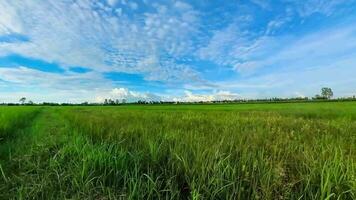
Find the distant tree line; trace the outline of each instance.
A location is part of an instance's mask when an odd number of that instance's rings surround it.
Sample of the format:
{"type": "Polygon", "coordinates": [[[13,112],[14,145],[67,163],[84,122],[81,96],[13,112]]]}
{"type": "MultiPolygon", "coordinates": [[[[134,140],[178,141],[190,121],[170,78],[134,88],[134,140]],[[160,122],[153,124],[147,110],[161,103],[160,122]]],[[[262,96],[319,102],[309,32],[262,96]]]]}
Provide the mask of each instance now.
{"type": "Polygon", "coordinates": [[[333,92],[331,88],[325,87],[321,89],[321,93],[314,96],[310,98],[308,97],[281,98],[276,97],[272,98],[254,99],[245,99],[225,100],[203,101],[192,102],[178,101],[151,101],[139,100],[135,102],[129,102],[125,99],[120,100],[118,99],[105,99],[103,103],[91,103],[87,102],[79,103],[55,103],[51,102],[35,103],[31,100],[27,101],[26,97],[19,98],[19,103],[1,103],[0,105],[6,105],[11,106],[24,105],[33,106],[31,105],[48,106],[110,106],[131,105],[135,105],[158,104],[212,104],[247,103],[276,103],[287,102],[285,103],[292,102],[309,102],[332,101],[356,101],[356,96],[348,97],[336,98],[332,99],[333,95],[333,92]]]}

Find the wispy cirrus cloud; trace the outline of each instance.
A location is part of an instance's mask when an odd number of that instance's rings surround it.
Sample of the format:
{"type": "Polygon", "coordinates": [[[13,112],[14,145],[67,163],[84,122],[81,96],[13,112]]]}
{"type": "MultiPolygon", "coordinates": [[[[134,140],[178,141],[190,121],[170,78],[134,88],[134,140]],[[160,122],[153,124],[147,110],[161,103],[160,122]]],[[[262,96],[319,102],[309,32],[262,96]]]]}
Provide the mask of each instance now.
{"type": "Polygon", "coordinates": [[[347,9],[347,6],[345,8],[345,5],[352,5],[356,1],[354,0],[306,0],[302,1],[298,0],[280,0],[276,1],[266,0],[251,0],[251,2],[258,6],[262,9],[270,11],[274,9],[273,3],[274,4],[278,4],[283,5],[285,4],[289,9],[293,9],[300,17],[307,17],[311,15],[316,13],[324,15],[329,16],[335,13],[335,11],[341,8],[342,9],[347,9]]]}
{"type": "Polygon", "coordinates": [[[301,17],[306,17],[311,15],[315,13],[323,14],[328,16],[333,14],[341,5],[344,5],[343,8],[345,8],[345,4],[351,4],[355,2],[354,0],[327,0],[329,1],[321,0],[308,0],[304,1],[292,0],[286,0],[286,2],[291,3],[296,9],[296,10],[301,17]]]}
{"type": "Polygon", "coordinates": [[[224,28],[215,31],[212,37],[206,45],[198,50],[198,56],[202,59],[207,59],[219,65],[235,69],[238,73],[245,74],[258,73],[263,68],[287,68],[293,66],[306,67],[310,67],[323,64],[323,63],[332,62],[332,59],[339,59],[334,56],[349,55],[355,50],[355,26],[356,22],[350,22],[353,24],[341,25],[335,25],[334,27],[324,28],[311,32],[302,33],[298,30],[293,34],[294,26],[298,26],[298,23],[303,23],[303,21],[290,23],[296,18],[295,12],[301,9],[306,4],[311,4],[314,8],[312,12],[320,12],[326,15],[330,12],[334,11],[339,3],[332,1],[309,1],[300,5],[293,1],[287,1],[291,4],[298,4],[298,6],[293,7],[294,12],[289,6],[280,14],[263,24],[258,33],[242,26],[236,21],[229,24],[224,28]],[[326,10],[322,12],[320,10],[326,10]]]}
{"type": "Polygon", "coordinates": [[[111,86],[111,84],[105,81],[105,79],[99,74],[94,72],[82,73],[67,73],[63,74],[47,72],[25,67],[10,67],[12,68],[4,67],[0,67],[0,80],[7,82],[15,86],[15,85],[23,87],[30,87],[34,88],[38,87],[43,89],[44,88],[54,90],[91,90],[100,89],[111,86]]]}

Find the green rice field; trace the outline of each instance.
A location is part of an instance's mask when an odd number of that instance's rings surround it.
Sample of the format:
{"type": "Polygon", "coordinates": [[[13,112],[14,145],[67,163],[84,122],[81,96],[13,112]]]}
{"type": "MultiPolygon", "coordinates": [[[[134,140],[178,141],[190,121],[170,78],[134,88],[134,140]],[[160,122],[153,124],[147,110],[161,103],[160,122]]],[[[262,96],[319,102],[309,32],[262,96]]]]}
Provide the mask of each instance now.
{"type": "Polygon", "coordinates": [[[319,102],[313,103],[234,104],[210,105],[143,105],[70,107],[6,106],[0,107],[0,199],[244,199],[274,200],[279,199],[356,199],[356,102],[319,102]]]}

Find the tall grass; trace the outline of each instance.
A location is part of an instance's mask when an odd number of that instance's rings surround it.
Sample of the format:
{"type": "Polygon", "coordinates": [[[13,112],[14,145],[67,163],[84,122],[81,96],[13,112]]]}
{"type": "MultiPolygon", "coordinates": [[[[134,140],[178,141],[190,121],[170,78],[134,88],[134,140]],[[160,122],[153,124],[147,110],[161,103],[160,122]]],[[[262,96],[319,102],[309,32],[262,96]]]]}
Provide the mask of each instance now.
{"type": "MultiPolygon", "coordinates": [[[[7,176],[3,168],[8,166],[9,162],[7,161],[11,158],[12,154],[12,150],[18,147],[11,142],[17,138],[22,133],[24,133],[23,129],[27,126],[31,124],[35,117],[39,112],[41,108],[29,107],[0,107],[0,193],[5,185],[10,181],[7,176]]],[[[2,194],[0,198],[1,199],[2,194]]]]}
{"type": "MultiPolygon", "coordinates": [[[[148,191],[156,198],[160,197],[167,191],[181,197],[220,199],[233,199],[237,198],[246,199],[304,198],[308,199],[333,197],[352,198],[355,186],[355,138],[356,123],[345,118],[328,119],[297,117],[270,111],[250,111],[246,112],[220,111],[189,111],[185,112],[173,111],[133,111],[108,109],[99,111],[79,110],[75,113],[71,112],[69,116],[73,130],[89,138],[93,144],[102,143],[115,145],[124,152],[128,152],[139,161],[134,165],[120,166],[117,170],[128,171],[132,169],[142,175],[149,176],[138,179],[128,175],[123,180],[136,180],[147,187],[139,187],[135,193],[144,195],[140,198],[146,198],[148,191]]],[[[116,169],[114,165],[100,165],[103,170],[102,176],[107,177],[112,181],[109,185],[114,187],[118,190],[123,187],[122,182],[115,183],[115,177],[110,174],[103,175],[111,169],[116,169]]],[[[97,166],[93,163],[94,171],[97,166]]]]}
{"type": "Polygon", "coordinates": [[[213,199],[355,199],[356,189],[356,120],[356,103],[321,103],[317,104],[236,105],[230,106],[138,106],[116,107],[94,107],[46,108],[27,136],[32,138],[34,144],[26,147],[27,151],[18,153],[11,162],[16,170],[8,168],[3,170],[7,179],[6,185],[0,183],[0,198],[25,197],[35,199],[213,199]]]}
{"type": "Polygon", "coordinates": [[[29,124],[38,112],[40,108],[30,107],[1,107],[0,105],[0,142],[6,138],[4,137],[12,137],[16,130],[24,127],[29,124]]]}

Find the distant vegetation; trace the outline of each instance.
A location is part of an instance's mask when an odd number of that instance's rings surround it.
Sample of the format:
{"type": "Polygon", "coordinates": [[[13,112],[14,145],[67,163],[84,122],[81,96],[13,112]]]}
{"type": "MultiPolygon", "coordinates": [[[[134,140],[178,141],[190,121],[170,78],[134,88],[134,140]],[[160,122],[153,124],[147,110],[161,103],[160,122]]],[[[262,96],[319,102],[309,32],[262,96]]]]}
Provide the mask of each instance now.
{"type": "Polygon", "coordinates": [[[265,200],[288,199],[356,199],[356,102],[321,102],[319,103],[300,103],[197,105],[138,105],[114,107],[100,107],[90,106],[52,107],[44,106],[0,107],[0,199],[201,199],[261,199],[265,200]]]}
{"type": "Polygon", "coordinates": [[[35,105],[44,106],[42,105],[49,106],[101,106],[113,106],[131,104],[223,104],[246,103],[265,103],[298,102],[309,102],[332,101],[356,101],[356,96],[348,97],[341,97],[332,99],[333,95],[333,92],[331,88],[325,87],[321,89],[321,94],[316,94],[313,98],[305,97],[283,98],[273,97],[275,98],[253,99],[242,99],[211,101],[185,102],[187,101],[153,101],[139,100],[135,102],[129,102],[125,99],[105,99],[104,102],[100,103],[82,102],[84,103],[59,103],[51,102],[35,103],[30,100],[26,103],[26,97],[23,97],[19,100],[20,104],[14,103],[4,103],[0,104],[1,105],[15,106],[20,105],[35,105]]]}

